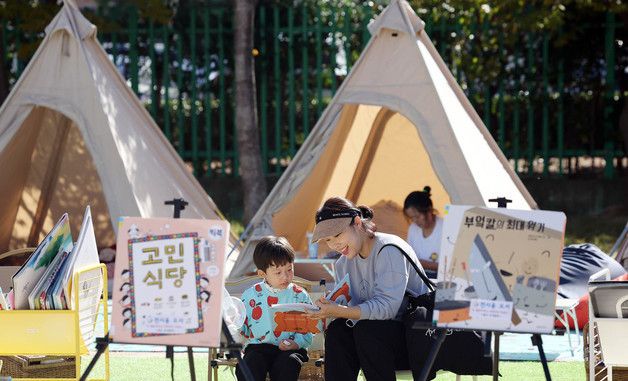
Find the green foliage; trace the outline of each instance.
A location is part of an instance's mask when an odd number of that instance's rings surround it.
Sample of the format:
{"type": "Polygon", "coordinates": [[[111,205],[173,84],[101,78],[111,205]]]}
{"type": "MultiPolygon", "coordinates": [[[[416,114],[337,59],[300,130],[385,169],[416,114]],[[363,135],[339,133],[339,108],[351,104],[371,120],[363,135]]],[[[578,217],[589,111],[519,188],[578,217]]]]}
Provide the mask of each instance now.
{"type": "MultiPolygon", "coordinates": [[[[620,135],[603,124],[616,126],[628,89],[628,46],[622,21],[627,14],[624,2],[568,0],[444,0],[410,0],[411,6],[426,23],[426,30],[437,49],[491,132],[509,158],[535,158],[546,144],[556,157],[559,144],[564,143],[565,156],[584,155],[600,156],[610,140],[619,149],[620,135]],[[615,80],[608,78],[607,54],[614,51],[615,80]],[[608,36],[608,10],[615,12],[615,35],[608,36]],[[564,116],[564,138],[558,138],[557,117],[564,116]],[[541,126],[550,126],[548,136],[542,136],[541,126]],[[513,128],[514,112],[518,112],[518,129],[513,128]],[[499,124],[506,130],[496,131],[499,124]]],[[[236,164],[234,100],[232,4],[230,0],[98,0],[100,5],[95,11],[82,11],[98,28],[98,37],[120,72],[138,88],[138,94],[186,161],[206,152],[191,153],[195,142],[207,151],[203,168],[226,168],[228,160],[236,164]]],[[[366,25],[390,0],[260,0],[255,22],[255,66],[258,90],[259,127],[264,131],[268,167],[280,173],[286,160],[301,144],[359,56],[370,37],[366,25]]],[[[55,1],[13,1],[0,2],[0,18],[5,26],[5,53],[2,67],[7,89],[16,81],[42,36],[42,31],[58,7],[55,1]]],[[[238,173],[236,167],[228,173],[238,173]]]]}
{"type": "Polygon", "coordinates": [[[230,225],[230,229],[233,234],[237,237],[240,237],[242,233],[243,233],[245,228],[241,220],[231,219],[229,221],[230,225]]]}
{"type": "MultiPolygon", "coordinates": [[[[22,43],[15,47],[13,54],[17,54],[17,58],[21,59],[25,59],[31,56],[38,46],[43,35],[43,30],[60,8],[56,1],[41,1],[7,0],[5,1],[0,1],[0,20],[3,20],[6,30],[2,30],[0,33],[18,33],[22,34],[22,43]]],[[[7,36],[2,37],[7,39],[7,36]]]]}

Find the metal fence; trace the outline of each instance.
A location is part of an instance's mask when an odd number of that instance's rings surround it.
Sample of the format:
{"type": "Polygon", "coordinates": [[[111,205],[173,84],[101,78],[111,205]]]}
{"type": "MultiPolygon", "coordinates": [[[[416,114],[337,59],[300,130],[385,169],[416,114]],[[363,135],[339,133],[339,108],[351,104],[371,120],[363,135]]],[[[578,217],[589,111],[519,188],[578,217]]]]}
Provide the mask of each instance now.
{"type": "MultiPolygon", "coordinates": [[[[579,52],[573,49],[579,44],[560,45],[561,35],[526,34],[517,36],[513,51],[502,48],[500,30],[483,23],[464,33],[456,23],[426,18],[426,30],[489,129],[517,172],[523,175],[563,175],[580,171],[584,159],[603,164],[605,177],[614,177],[618,167],[625,166],[625,154],[618,125],[625,98],[614,73],[624,71],[625,47],[615,38],[619,25],[611,12],[597,23],[585,26],[588,41],[579,52]],[[474,54],[478,60],[499,57],[491,77],[473,76],[464,65],[467,54],[474,54]],[[497,51],[487,51],[474,47],[473,39],[499,39],[497,51]]],[[[197,176],[238,176],[238,163],[234,119],[233,21],[229,7],[204,7],[179,13],[171,25],[163,25],[140,17],[137,9],[129,5],[96,11],[93,17],[99,28],[98,38],[116,65],[183,159],[192,165],[197,176]]],[[[378,10],[370,6],[311,7],[305,4],[295,7],[272,5],[259,6],[256,18],[255,56],[263,167],[267,174],[280,174],[289,163],[370,38],[366,25],[378,10]]],[[[35,45],[42,35],[16,30],[4,19],[1,44],[11,84],[19,77],[29,58],[23,46],[35,45]]]]}

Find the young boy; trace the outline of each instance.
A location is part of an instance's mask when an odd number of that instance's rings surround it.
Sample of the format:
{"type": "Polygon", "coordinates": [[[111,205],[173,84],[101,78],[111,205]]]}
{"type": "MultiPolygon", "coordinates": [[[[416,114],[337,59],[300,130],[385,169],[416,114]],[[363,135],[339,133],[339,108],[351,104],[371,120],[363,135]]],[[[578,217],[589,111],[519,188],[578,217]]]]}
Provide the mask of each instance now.
{"type": "MultiPolygon", "coordinates": [[[[240,333],[246,338],[244,361],[250,370],[255,381],[263,381],[269,373],[271,381],[297,381],[302,362],[308,360],[306,349],[312,342],[312,334],[304,334],[288,332],[274,332],[271,324],[269,307],[274,304],[293,303],[312,303],[308,294],[299,286],[292,284],[293,275],[294,250],[285,238],[281,237],[267,236],[260,240],[255,248],[253,256],[258,275],[264,279],[245,291],[242,295],[242,300],[246,307],[246,318],[240,333]]],[[[237,380],[245,380],[239,365],[236,370],[237,380]]]]}

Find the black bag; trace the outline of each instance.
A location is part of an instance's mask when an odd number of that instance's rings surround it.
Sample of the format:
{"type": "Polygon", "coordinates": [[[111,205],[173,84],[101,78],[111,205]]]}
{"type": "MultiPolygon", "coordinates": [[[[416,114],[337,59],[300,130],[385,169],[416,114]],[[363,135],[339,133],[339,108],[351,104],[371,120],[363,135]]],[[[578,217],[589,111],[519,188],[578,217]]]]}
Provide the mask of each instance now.
{"type": "MultiPolygon", "coordinates": [[[[413,328],[416,322],[425,324],[432,322],[434,307],[436,285],[431,281],[402,248],[394,244],[385,244],[380,250],[387,246],[394,246],[402,253],[426,285],[430,291],[417,297],[406,293],[407,302],[403,320],[406,331],[406,342],[411,370],[415,379],[419,377],[433,341],[432,336],[434,330],[413,328]]],[[[451,330],[450,328],[433,365],[428,379],[436,378],[436,372],[441,369],[453,372],[462,375],[492,375],[492,359],[484,355],[484,341],[480,333],[473,331],[451,330]]]]}

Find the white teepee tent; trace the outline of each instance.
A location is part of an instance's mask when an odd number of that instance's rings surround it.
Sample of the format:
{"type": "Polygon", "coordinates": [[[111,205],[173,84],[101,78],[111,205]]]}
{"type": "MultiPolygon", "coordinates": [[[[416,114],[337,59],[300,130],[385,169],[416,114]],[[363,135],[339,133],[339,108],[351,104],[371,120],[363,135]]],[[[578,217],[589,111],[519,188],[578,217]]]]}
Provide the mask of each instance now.
{"type": "Polygon", "coordinates": [[[74,232],[78,232],[85,206],[90,203],[99,246],[107,246],[115,242],[117,219],[122,216],[172,217],[173,207],[164,205],[164,201],[175,198],[183,198],[190,203],[182,213],[183,218],[223,218],[216,206],[187,168],[135,95],[128,87],[96,38],[96,27],[83,17],[72,0],[66,0],[62,8],[46,29],[46,36],[0,110],[0,193],[3,203],[0,213],[0,251],[36,244],[62,213],[69,212],[74,232]]]}
{"type": "Polygon", "coordinates": [[[236,277],[253,269],[251,250],[258,238],[267,234],[285,235],[298,251],[306,248],[306,232],[313,229],[315,212],[327,197],[338,195],[347,197],[357,203],[375,206],[375,220],[380,230],[405,235],[407,224],[402,215],[401,206],[408,192],[431,185],[435,207],[441,209],[446,203],[486,205],[489,198],[504,196],[513,200],[509,207],[520,209],[536,208],[536,204],[508,163],[503,154],[456,82],[424,30],[424,24],[405,0],[391,0],[390,4],[369,26],[372,38],[292,162],[251,222],[251,235],[238,258],[229,258],[235,263],[230,277],[236,277]]]}

